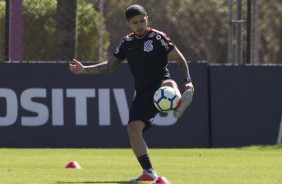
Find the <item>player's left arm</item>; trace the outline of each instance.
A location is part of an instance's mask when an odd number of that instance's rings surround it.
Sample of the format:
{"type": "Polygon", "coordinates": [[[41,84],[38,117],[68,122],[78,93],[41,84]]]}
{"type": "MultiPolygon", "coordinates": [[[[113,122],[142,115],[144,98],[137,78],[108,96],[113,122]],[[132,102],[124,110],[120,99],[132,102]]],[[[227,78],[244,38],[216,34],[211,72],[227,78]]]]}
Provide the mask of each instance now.
{"type": "Polygon", "coordinates": [[[185,88],[185,90],[192,89],[193,93],[194,91],[194,87],[191,78],[188,65],[185,58],[181,52],[180,52],[176,46],[169,52],[168,57],[170,58],[168,59],[175,61],[177,65],[182,77],[183,77],[183,81],[185,88]]]}

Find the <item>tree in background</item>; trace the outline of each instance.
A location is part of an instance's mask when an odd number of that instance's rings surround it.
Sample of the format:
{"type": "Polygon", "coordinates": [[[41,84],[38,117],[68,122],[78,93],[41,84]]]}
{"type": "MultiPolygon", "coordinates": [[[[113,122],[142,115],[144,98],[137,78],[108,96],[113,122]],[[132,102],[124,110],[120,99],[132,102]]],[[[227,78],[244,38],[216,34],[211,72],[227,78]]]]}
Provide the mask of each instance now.
{"type": "MultiPolygon", "coordinates": [[[[227,54],[227,26],[228,24],[225,17],[227,16],[228,8],[226,4],[223,4],[223,1],[207,0],[209,1],[189,0],[183,0],[177,1],[163,0],[160,6],[160,1],[134,0],[122,1],[110,0],[112,1],[107,1],[105,6],[107,31],[108,29],[111,34],[110,43],[115,43],[124,35],[128,34],[128,30],[124,24],[126,22],[124,14],[125,9],[132,4],[139,3],[147,10],[149,17],[149,23],[152,27],[163,31],[168,34],[184,54],[187,60],[192,61],[207,61],[211,63],[222,63],[226,62],[227,54]],[[117,31],[117,26],[122,28],[117,31]]],[[[109,51],[113,51],[116,45],[110,45],[109,51]]]]}
{"type": "Polygon", "coordinates": [[[55,38],[56,28],[56,1],[27,0],[23,0],[24,27],[23,50],[23,61],[50,61],[55,60],[54,54],[55,48],[55,42],[56,36],[55,38]]]}
{"type": "MultiPolygon", "coordinates": [[[[102,46],[104,51],[103,55],[103,59],[107,57],[107,49],[109,46],[109,33],[105,27],[103,30],[103,37],[104,42],[103,45],[99,45],[98,42],[99,38],[98,29],[101,29],[99,25],[99,22],[100,16],[98,12],[95,8],[96,4],[91,2],[92,1],[83,1],[79,0],[78,2],[77,23],[77,52],[76,57],[81,61],[97,61],[98,59],[98,48],[102,46]]],[[[105,21],[104,17],[102,21],[105,21]]]]}
{"type": "Polygon", "coordinates": [[[76,20],[77,4],[77,0],[57,0],[57,12],[56,21],[57,25],[56,28],[56,34],[55,57],[57,61],[70,61],[75,57],[76,43],[76,20]]]}
{"type": "Polygon", "coordinates": [[[5,59],[5,4],[4,0],[2,3],[0,0],[0,61],[4,61],[5,59]]]}
{"type": "MultiPolygon", "coordinates": [[[[77,58],[83,61],[85,60],[90,61],[97,61],[98,57],[98,41],[99,15],[90,1],[83,1],[79,0],[76,5],[75,1],[63,0],[58,1],[58,5],[56,0],[25,0],[23,4],[24,8],[24,61],[46,61],[71,60],[76,55],[77,58]],[[77,7],[77,11],[74,11],[77,7]],[[75,50],[75,45],[77,46],[75,50]]],[[[106,55],[106,51],[108,46],[108,31],[103,30],[105,40],[103,46],[105,51],[104,55],[106,55]]]]}
{"type": "MultiPolygon", "coordinates": [[[[67,37],[69,26],[74,27],[74,12],[66,8],[72,4],[77,1],[76,24],[76,36],[73,32],[71,38],[76,37],[76,57],[80,60],[85,61],[97,61],[99,47],[103,47],[104,52],[102,57],[106,58],[107,54],[111,55],[115,48],[121,37],[129,33],[125,23],[124,11],[130,5],[136,3],[142,4],[149,13],[149,22],[151,26],[166,32],[183,52],[188,61],[207,61],[210,63],[227,63],[227,37],[228,15],[228,0],[181,0],[177,1],[165,0],[159,1],[137,0],[129,0],[125,1],[117,0],[110,0],[104,1],[104,16],[100,18],[99,11],[99,0],[76,0],[74,1],[67,0],[65,5],[57,4],[57,0],[23,0],[24,19],[23,60],[28,61],[55,61],[61,57],[66,57],[67,61],[73,55],[73,51],[67,51],[62,52],[64,47],[75,46],[75,44],[66,44],[60,43],[62,39],[67,40],[68,36],[67,37]],[[57,18],[57,9],[72,16],[72,23],[65,19],[62,12],[58,12],[58,16],[62,18],[57,18]],[[102,29],[104,43],[99,46],[99,29],[102,29]],[[100,26],[99,22],[102,18],[105,26],[100,26]],[[57,25],[57,20],[62,22],[57,25]]],[[[259,12],[257,19],[258,20],[254,27],[259,33],[257,46],[260,60],[259,63],[282,63],[282,35],[281,37],[282,25],[281,19],[282,13],[282,1],[272,0],[267,1],[260,1],[258,8],[259,12]]],[[[5,1],[0,1],[0,60],[4,60],[5,40],[5,1]]],[[[246,44],[246,24],[243,24],[243,43],[246,44]]],[[[246,3],[243,3],[243,19],[246,20],[246,3]]],[[[234,18],[236,18],[236,11],[234,10],[234,18]]],[[[244,45],[244,53],[246,49],[244,45]]]]}

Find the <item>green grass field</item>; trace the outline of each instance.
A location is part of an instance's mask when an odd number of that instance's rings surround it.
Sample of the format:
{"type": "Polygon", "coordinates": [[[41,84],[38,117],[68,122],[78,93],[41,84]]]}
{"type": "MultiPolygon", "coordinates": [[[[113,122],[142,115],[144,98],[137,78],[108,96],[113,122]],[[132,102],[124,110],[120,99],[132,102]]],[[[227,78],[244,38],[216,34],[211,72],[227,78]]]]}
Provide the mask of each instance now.
{"type": "MultiPolygon", "coordinates": [[[[129,149],[8,149],[2,148],[0,151],[0,183],[11,184],[17,183],[22,184],[41,184],[48,183],[59,184],[82,183],[126,183],[131,178],[141,174],[141,170],[131,150],[129,149]],[[82,169],[68,169],[64,168],[69,161],[76,161],[81,165],[82,169]]],[[[155,168],[159,175],[164,176],[173,184],[273,184],[282,184],[282,146],[252,146],[251,147],[220,149],[151,149],[150,154],[155,168]]]]}

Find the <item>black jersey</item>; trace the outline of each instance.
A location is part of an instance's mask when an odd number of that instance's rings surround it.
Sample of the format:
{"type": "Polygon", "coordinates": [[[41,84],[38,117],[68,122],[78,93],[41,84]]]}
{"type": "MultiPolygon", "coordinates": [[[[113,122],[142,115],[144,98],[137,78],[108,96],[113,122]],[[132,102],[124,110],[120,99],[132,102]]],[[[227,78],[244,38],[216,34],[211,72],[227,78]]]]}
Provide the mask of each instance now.
{"type": "Polygon", "coordinates": [[[170,78],[169,72],[167,68],[168,62],[167,54],[174,48],[174,44],[166,34],[157,30],[150,28],[148,28],[147,34],[144,38],[140,39],[135,38],[134,34],[132,33],[126,36],[121,40],[114,53],[115,57],[122,60],[126,59],[128,63],[135,80],[135,88],[137,92],[141,92],[150,88],[155,84],[165,79],[170,78]]]}

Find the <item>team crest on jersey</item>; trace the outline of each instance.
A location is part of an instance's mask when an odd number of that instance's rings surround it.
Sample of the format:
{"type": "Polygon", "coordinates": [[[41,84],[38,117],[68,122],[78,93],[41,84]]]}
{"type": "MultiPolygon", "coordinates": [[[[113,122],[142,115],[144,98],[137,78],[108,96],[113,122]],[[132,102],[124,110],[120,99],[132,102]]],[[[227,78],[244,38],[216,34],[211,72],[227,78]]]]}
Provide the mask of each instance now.
{"type": "Polygon", "coordinates": [[[149,52],[153,50],[153,44],[152,46],[153,41],[151,40],[146,40],[148,41],[144,42],[144,50],[145,52],[149,52]]]}

